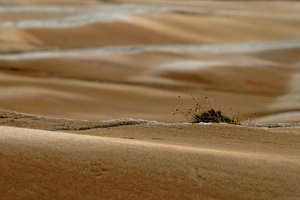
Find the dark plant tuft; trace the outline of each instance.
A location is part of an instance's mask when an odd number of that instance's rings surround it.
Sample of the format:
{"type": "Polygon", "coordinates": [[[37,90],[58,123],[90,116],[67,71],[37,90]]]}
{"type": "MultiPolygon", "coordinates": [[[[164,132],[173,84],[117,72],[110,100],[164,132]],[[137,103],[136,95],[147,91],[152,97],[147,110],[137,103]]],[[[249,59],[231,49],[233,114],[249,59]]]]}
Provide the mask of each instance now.
{"type": "MultiPolygon", "coordinates": [[[[187,108],[182,106],[178,106],[175,108],[175,112],[172,112],[172,115],[179,114],[183,115],[189,122],[194,123],[198,123],[202,122],[207,123],[221,123],[236,124],[236,125],[240,124],[238,118],[239,114],[236,116],[231,116],[224,114],[223,114],[221,109],[215,109],[215,107],[214,103],[212,99],[209,99],[206,95],[203,99],[199,97],[196,98],[193,94],[190,94],[193,102],[192,107],[187,108]],[[212,104],[211,105],[210,108],[205,108],[203,105],[208,103],[212,104]]],[[[229,109],[232,110],[232,108],[229,109]]]]}
{"type": "Polygon", "coordinates": [[[222,123],[235,124],[239,124],[238,120],[234,117],[223,114],[221,110],[210,109],[208,110],[194,115],[194,120],[191,122],[196,123],[204,122],[207,123],[222,123]]]}

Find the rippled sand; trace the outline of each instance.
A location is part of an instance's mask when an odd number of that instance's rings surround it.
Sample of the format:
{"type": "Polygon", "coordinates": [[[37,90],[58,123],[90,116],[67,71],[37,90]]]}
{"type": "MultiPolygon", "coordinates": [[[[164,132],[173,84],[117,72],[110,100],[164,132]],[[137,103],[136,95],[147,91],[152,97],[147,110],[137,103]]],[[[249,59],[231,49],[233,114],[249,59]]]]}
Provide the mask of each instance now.
{"type": "Polygon", "coordinates": [[[190,102],[189,93],[196,93],[197,89],[202,89],[200,98],[207,96],[214,99],[216,105],[228,109],[233,107],[233,113],[240,113],[241,119],[245,120],[254,116],[269,121],[299,121],[298,87],[299,49],[299,20],[297,14],[298,2],[267,2],[263,3],[245,2],[228,3],[222,2],[190,2],[183,5],[178,2],[155,3],[137,2],[114,4],[100,4],[90,1],[80,6],[76,3],[66,6],[60,6],[56,3],[46,2],[42,5],[32,2],[20,2],[0,7],[1,22],[0,40],[1,44],[0,67],[3,87],[0,91],[2,108],[46,116],[86,119],[107,119],[123,117],[145,118],[150,120],[177,121],[181,118],[169,115],[179,102],[189,107],[190,102]],[[184,96],[180,102],[176,99],[178,95],[184,96]],[[289,118],[277,116],[284,116],[293,111],[289,118]],[[274,118],[270,114],[275,113],[274,118]]]}

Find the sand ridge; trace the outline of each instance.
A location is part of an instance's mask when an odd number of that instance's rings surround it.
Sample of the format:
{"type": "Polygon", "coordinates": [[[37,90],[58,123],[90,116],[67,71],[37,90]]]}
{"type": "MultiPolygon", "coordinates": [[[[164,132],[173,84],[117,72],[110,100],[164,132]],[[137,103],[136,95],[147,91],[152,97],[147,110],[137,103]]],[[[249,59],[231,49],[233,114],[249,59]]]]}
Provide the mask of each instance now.
{"type": "MultiPolygon", "coordinates": [[[[254,129],[245,129],[227,125],[215,126],[206,125],[194,126],[190,125],[165,127],[154,125],[144,125],[122,126],[109,129],[93,129],[94,133],[101,134],[96,136],[77,134],[50,132],[38,130],[1,127],[1,148],[1,179],[1,194],[5,199],[26,197],[48,199],[54,198],[58,199],[69,198],[77,199],[86,198],[126,198],[137,199],[142,198],[149,199],[152,195],[156,198],[173,199],[193,199],[197,198],[212,199],[216,198],[229,199],[244,199],[297,198],[299,191],[297,186],[300,163],[298,153],[299,134],[292,134],[293,139],[286,141],[278,146],[278,138],[271,137],[267,131],[254,129]],[[22,166],[18,175],[18,184],[13,184],[12,180],[17,178],[9,172],[16,170],[22,166]],[[170,134],[175,133],[179,135],[184,134],[185,141],[179,138],[176,142],[170,134]],[[231,140],[229,146],[224,141],[224,135],[226,142],[231,137],[238,139],[237,135],[243,136],[243,140],[231,140]],[[136,131],[137,138],[125,138],[136,131]],[[198,133],[193,135],[196,131],[185,132],[191,129],[198,129],[198,133]],[[190,142],[198,137],[198,144],[190,142]],[[153,139],[149,140],[146,135],[150,133],[153,139]],[[99,136],[104,133],[111,136],[99,136]],[[164,139],[158,140],[161,135],[164,139]],[[261,142],[269,145],[260,145],[261,142]],[[121,138],[115,137],[117,133],[121,138]],[[204,133],[209,130],[209,134],[204,133]],[[29,185],[27,180],[31,180],[29,185]],[[273,143],[270,139],[277,142],[273,143]]],[[[290,134],[286,129],[276,133],[286,136],[290,134]]]]}
{"type": "Polygon", "coordinates": [[[299,121],[299,115],[294,113],[284,120],[286,114],[299,111],[297,86],[299,70],[299,21],[297,17],[299,6],[297,2],[251,2],[189,1],[185,3],[174,1],[147,2],[143,1],[122,1],[118,4],[88,1],[85,6],[78,6],[79,1],[47,2],[38,9],[35,1],[18,1],[15,5],[5,6],[0,10],[5,23],[1,23],[0,40],[0,74],[2,78],[0,92],[3,96],[1,103],[3,109],[12,110],[51,117],[99,120],[117,118],[142,118],[148,120],[175,122],[182,120],[169,115],[177,105],[176,96],[184,96],[182,104],[189,106],[188,93],[194,93],[199,89],[203,90],[201,97],[208,96],[214,100],[216,105],[226,109],[233,108],[235,114],[242,108],[241,120],[256,117],[260,121],[295,122],[299,121]],[[126,20],[100,21],[101,16],[114,16],[120,14],[130,17],[126,20]],[[39,18],[41,12],[50,13],[43,18],[39,18]],[[106,90],[113,88],[116,96],[106,90]],[[74,2],[72,6],[62,6],[74,2]],[[71,87],[71,82],[79,87],[71,87]],[[123,102],[117,101],[124,98],[123,102]],[[10,102],[8,97],[12,97],[10,102]]]}

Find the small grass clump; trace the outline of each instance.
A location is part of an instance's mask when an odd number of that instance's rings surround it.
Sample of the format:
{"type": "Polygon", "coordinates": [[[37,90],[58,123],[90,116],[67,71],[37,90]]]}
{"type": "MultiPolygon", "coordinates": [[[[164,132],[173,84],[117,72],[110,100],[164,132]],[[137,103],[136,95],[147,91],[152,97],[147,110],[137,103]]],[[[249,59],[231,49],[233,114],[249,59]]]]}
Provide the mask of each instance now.
{"type": "Polygon", "coordinates": [[[221,110],[216,110],[212,108],[208,110],[201,113],[195,114],[193,123],[194,122],[195,123],[205,122],[206,123],[222,123],[235,124],[239,124],[238,120],[233,116],[228,116],[230,115],[223,114],[221,110]]]}
{"type": "MultiPolygon", "coordinates": [[[[175,110],[176,111],[172,113],[173,115],[177,114],[181,114],[189,121],[187,122],[196,123],[201,123],[199,122],[208,123],[221,123],[236,124],[236,125],[240,124],[238,118],[238,116],[231,116],[223,113],[222,111],[223,110],[218,108],[216,109],[212,99],[208,99],[208,96],[203,99],[199,98],[195,98],[191,93],[191,97],[193,101],[193,107],[189,108],[186,108],[182,106],[177,106],[175,110]],[[206,104],[210,104],[212,105],[208,108],[204,108],[206,107],[202,106],[206,104]]],[[[180,96],[177,97],[181,98],[180,96]]]]}

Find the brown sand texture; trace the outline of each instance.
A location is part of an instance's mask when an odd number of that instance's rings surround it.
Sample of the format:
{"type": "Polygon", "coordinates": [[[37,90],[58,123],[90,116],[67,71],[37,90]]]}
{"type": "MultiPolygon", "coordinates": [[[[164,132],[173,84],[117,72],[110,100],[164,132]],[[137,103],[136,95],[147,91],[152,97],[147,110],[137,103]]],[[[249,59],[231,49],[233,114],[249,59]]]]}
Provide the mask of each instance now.
{"type": "Polygon", "coordinates": [[[4,111],[1,111],[1,154],[0,181],[1,199],[298,199],[300,194],[299,188],[300,172],[299,144],[300,140],[300,126],[273,128],[246,127],[229,125],[197,124],[176,124],[127,119],[95,122],[54,119],[49,119],[4,111]]]}
{"type": "Polygon", "coordinates": [[[0,2],[0,176],[0,199],[209,199],[282,199],[293,200],[300,199],[300,66],[300,3],[296,1],[242,1],[112,0],[108,1],[92,0],[12,0],[0,2]],[[171,115],[176,107],[188,108],[194,104],[191,95],[199,99],[204,109],[212,107],[219,109],[230,115],[237,115],[242,125],[210,124],[192,124],[182,115],[171,115]]]}

